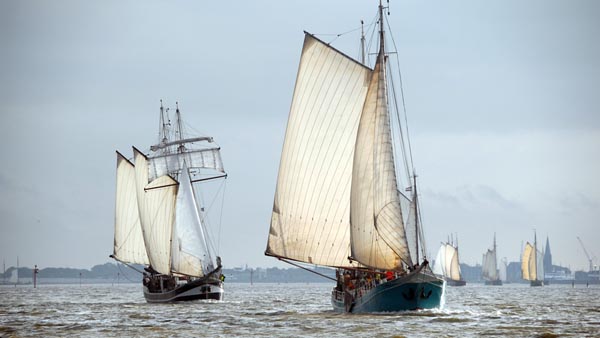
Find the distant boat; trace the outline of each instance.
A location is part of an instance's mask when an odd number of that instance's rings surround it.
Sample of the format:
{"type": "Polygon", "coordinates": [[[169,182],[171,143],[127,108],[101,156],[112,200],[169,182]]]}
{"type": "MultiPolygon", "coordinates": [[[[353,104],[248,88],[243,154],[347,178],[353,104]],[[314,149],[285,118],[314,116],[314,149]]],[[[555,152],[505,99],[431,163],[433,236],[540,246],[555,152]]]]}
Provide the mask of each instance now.
{"type": "MultiPolygon", "coordinates": [[[[379,4],[379,47],[376,64],[372,69],[338,51],[309,33],[305,37],[280,164],[267,247],[265,254],[288,262],[295,261],[337,268],[336,287],[332,290],[331,301],[335,311],[355,313],[409,310],[440,307],[444,281],[432,273],[426,259],[419,261],[419,242],[423,250],[416,180],[412,163],[405,162],[408,187],[399,191],[411,191],[410,199],[399,192],[390,125],[390,111],[395,105],[388,106],[387,58],[384,46],[383,5],[379,4]]],[[[411,160],[406,150],[403,155],[406,161],[411,160]]]]}
{"type": "Polygon", "coordinates": [[[441,245],[433,265],[433,271],[434,273],[443,277],[449,286],[462,286],[466,285],[466,281],[462,277],[459,260],[458,245],[455,246],[449,242],[446,242],[441,245]]]}
{"type": "Polygon", "coordinates": [[[523,279],[530,281],[530,285],[533,287],[538,286],[543,286],[544,269],[543,264],[543,253],[537,250],[537,237],[534,231],[534,244],[532,245],[528,242],[527,242],[523,252],[522,259],[522,275],[523,279]]]}
{"type": "Polygon", "coordinates": [[[178,106],[173,127],[167,110],[163,108],[161,100],[159,143],[150,147],[150,154],[146,155],[134,147],[134,164],[117,151],[116,197],[114,249],[111,257],[126,264],[141,264],[147,266],[143,274],[143,292],[147,302],[165,302],[200,299],[222,300],[224,291],[221,270],[221,258],[215,255],[205,224],[205,213],[196,196],[195,182],[225,178],[219,147],[215,145],[211,137],[186,137],[178,106]]]}
{"type": "Polygon", "coordinates": [[[496,237],[494,233],[493,249],[488,249],[487,252],[483,255],[482,272],[482,276],[485,281],[485,285],[490,285],[501,286],[502,282],[499,275],[499,271],[497,265],[496,241],[496,237]]]}
{"type": "Polygon", "coordinates": [[[9,278],[9,284],[13,284],[15,285],[19,284],[19,279],[18,268],[19,267],[15,268],[11,271],[11,275],[9,278]]]}

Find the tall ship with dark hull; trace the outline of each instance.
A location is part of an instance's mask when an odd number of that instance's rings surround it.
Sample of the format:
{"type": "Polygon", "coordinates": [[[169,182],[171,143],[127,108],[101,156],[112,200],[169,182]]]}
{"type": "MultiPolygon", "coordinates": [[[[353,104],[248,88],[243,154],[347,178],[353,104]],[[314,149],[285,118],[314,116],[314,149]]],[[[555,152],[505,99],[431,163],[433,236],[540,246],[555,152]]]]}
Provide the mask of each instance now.
{"type": "Polygon", "coordinates": [[[412,163],[406,125],[401,126],[405,138],[393,140],[391,123],[401,122],[393,89],[385,43],[383,6],[379,3],[378,23],[372,27],[378,31],[379,43],[375,65],[371,68],[339,51],[311,34],[306,32],[291,106],[279,170],[267,246],[265,254],[293,264],[298,262],[335,268],[337,277],[330,298],[335,311],[350,313],[381,312],[436,308],[440,306],[445,282],[432,273],[425,254],[415,172],[412,163]],[[398,156],[404,161],[396,164],[398,156]]]}
{"type": "Polygon", "coordinates": [[[164,108],[161,100],[159,140],[146,154],[134,147],[131,161],[117,151],[116,198],[114,249],[111,257],[133,268],[132,264],[140,264],[145,266],[143,273],[143,293],[147,302],[165,302],[200,299],[222,300],[224,292],[221,259],[216,255],[207,226],[206,212],[197,195],[202,183],[214,180],[224,180],[227,176],[223,168],[220,151],[212,137],[200,136],[188,137],[178,106],[172,123],[168,109],[164,108]]]}
{"type": "Polygon", "coordinates": [[[462,276],[459,259],[458,244],[454,245],[452,240],[442,244],[436,256],[433,267],[433,272],[438,275],[444,278],[448,286],[465,286],[466,282],[462,276]]]}
{"type": "Polygon", "coordinates": [[[492,249],[488,249],[483,256],[482,265],[482,276],[484,280],[485,285],[501,286],[502,282],[500,278],[500,275],[497,262],[496,238],[494,233],[494,238],[493,245],[492,249]]]}

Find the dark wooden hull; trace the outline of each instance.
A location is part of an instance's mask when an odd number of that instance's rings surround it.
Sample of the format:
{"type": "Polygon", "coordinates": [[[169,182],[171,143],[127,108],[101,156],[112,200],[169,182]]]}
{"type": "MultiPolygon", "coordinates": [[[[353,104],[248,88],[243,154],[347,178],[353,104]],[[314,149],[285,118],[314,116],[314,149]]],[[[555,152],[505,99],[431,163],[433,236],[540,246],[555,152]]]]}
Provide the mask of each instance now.
{"type": "Polygon", "coordinates": [[[447,281],[446,279],[446,284],[450,286],[464,286],[466,285],[466,281],[462,280],[456,280],[448,279],[447,281]]]}
{"type": "Polygon", "coordinates": [[[503,285],[502,281],[498,279],[499,280],[485,281],[485,285],[498,286],[499,286],[503,285]]]}
{"type": "Polygon", "coordinates": [[[544,284],[542,280],[534,280],[530,281],[530,286],[532,287],[536,287],[543,286],[544,284]]]}
{"type": "Polygon", "coordinates": [[[183,301],[187,301],[203,299],[208,300],[223,300],[223,284],[220,280],[213,278],[200,278],[192,280],[186,283],[173,285],[170,281],[175,277],[169,276],[155,276],[152,278],[158,278],[160,283],[160,278],[164,279],[162,287],[145,282],[143,288],[144,296],[147,302],[152,303],[157,303],[183,301]]]}

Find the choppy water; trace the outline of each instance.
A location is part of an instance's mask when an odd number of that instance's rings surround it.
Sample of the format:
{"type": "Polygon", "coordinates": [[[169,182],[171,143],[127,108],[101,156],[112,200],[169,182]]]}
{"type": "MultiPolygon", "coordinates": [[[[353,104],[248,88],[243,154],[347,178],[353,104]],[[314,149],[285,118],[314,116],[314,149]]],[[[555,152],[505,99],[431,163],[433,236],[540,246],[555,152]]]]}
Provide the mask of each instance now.
{"type": "Polygon", "coordinates": [[[513,284],[496,287],[471,284],[464,287],[446,287],[446,306],[440,310],[415,311],[391,314],[361,315],[336,314],[332,311],[328,296],[333,284],[244,284],[226,283],[226,297],[224,302],[197,301],[169,304],[146,304],[139,284],[101,285],[42,285],[35,289],[30,286],[0,286],[0,337],[94,337],[226,337],[237,336],[294,337],[298,336],[315,337],[343,336],[348,337],[459,337],[482,336],[546,337],[566,336],[579,337],[600,337],[600,287],[554,285],[537,288],[513,284]]]}

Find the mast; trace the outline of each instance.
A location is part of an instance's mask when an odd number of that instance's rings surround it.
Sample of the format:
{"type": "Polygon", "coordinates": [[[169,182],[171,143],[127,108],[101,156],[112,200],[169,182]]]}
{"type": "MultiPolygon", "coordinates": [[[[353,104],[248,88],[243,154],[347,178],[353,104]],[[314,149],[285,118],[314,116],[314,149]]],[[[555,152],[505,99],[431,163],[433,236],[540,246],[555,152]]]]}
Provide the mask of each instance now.
{"type": "Polygon", "coordinates": [[[536,277],[536,280],[538,280],[537,271],[538,271],[537,262],[537,239],[535,229],[534,231],[534,261],[536,277]]]}
{"type": "Polygon", "coordinates": [[[498,278],[496,279],[499,279],[499,276],[496,275],[497,269],[498,271],[497,260],[496,242],[496,233],[494,233],[493,249],[494,255],[494,276],[498,278]]]}
{"type": "Polygon", "coordinates": [[[366,60],[365,59],[365,41],[364,26],[364,22],[365,21],[361,20],[361,60],[360,60],[362,64],[365,64],[366,60]]]}
{"type": "Polygon", "coordinates": [[[413,189],[414,187],[413,196],[413,202],[415,206],[415,234],[416,254],[416,263],[420,262],[419,261],[419,217],[417,198],[416,176],[417,175],[413,175],[413,189]]]}
{"type": "Polygon", "coordinates": [[[168,120],[168,116],[165,120],[165,112],[166,112],[163,105],[162,98],[160,101],[160,121],[159,140],[159,144],[164,143],[168,141],[168,135],[167,137],[168,131],[168,127],[167,127],[169,123],[168,120]]]}
{"type": "Polygon", "coordinates": [[[176,109],[177,127],[179,136],[178,138],[181,143],[180,143],[178,149],[177,147],[177,152],[179,153],[183,153],[185,149],[185,148],[182,142],[181,142],[183,139],[183,135],[181,118],[180,111],[178,107],[178,102],[176,102],[176,109]]]}
{"type": "Polygon", "coordinates": [[[380,34],[380,47],[379,54],[380,52],[380,57],[384,58],[384,54],[385,50],[384,45],[384,32],[383,13],[383,8],[382,1],[380,0],[379,9],[379,14],[380,34]]]}

